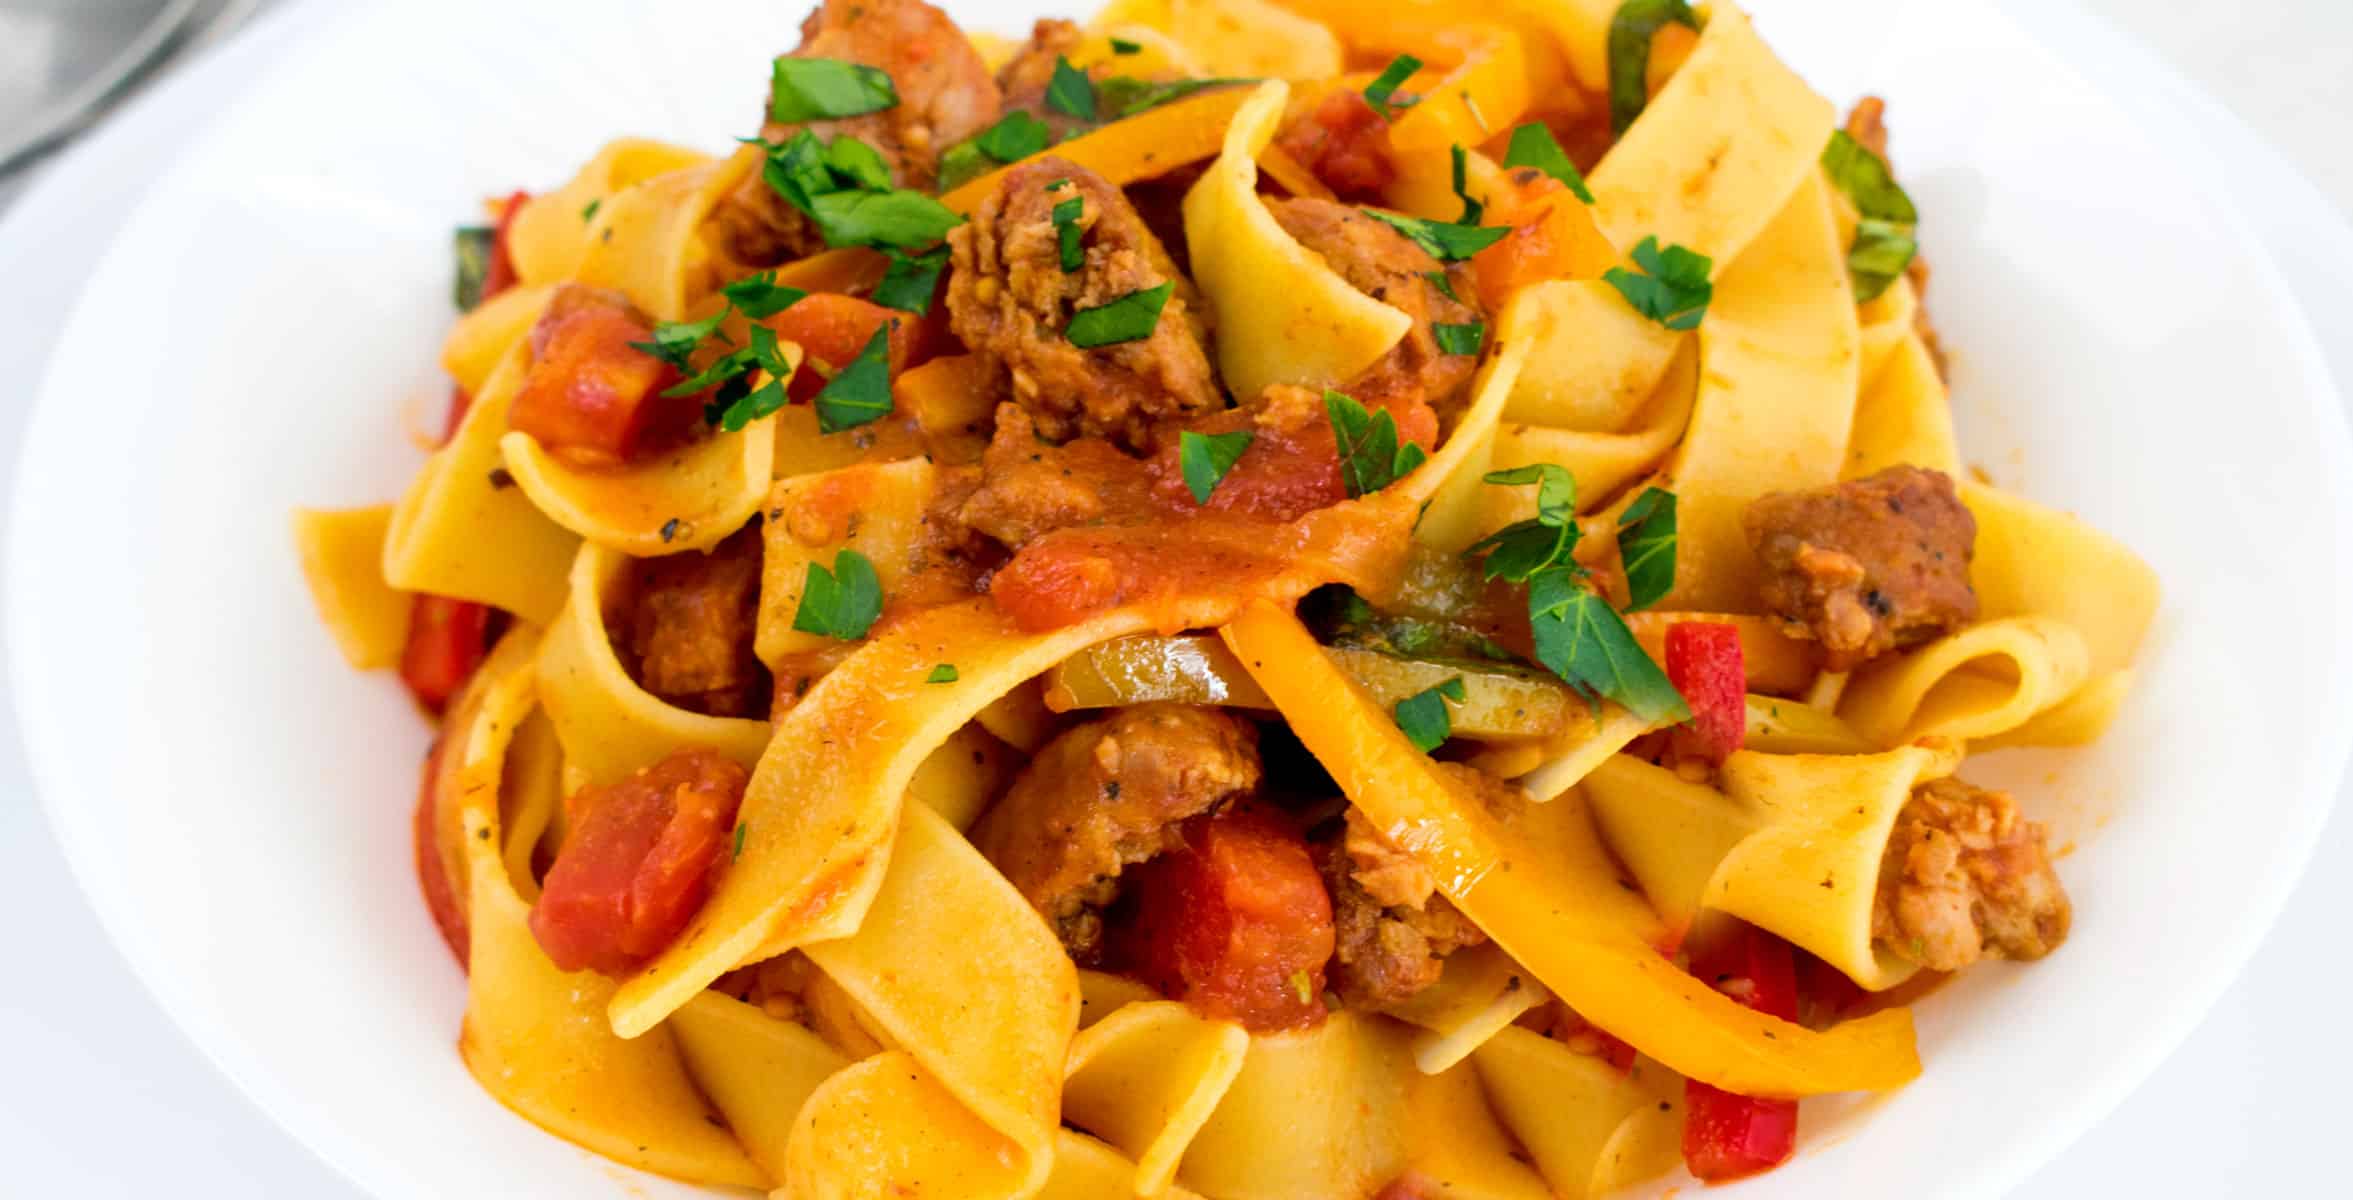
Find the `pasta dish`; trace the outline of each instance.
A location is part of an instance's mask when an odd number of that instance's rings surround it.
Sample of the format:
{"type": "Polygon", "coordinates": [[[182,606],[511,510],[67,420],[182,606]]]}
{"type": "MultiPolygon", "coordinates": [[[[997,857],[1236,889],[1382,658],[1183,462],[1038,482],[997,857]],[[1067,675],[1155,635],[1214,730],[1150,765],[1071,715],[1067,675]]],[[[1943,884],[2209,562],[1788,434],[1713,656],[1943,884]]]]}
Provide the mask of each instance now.
{"type": "Polygon", "coordinates": [[[1469,12],[1434,0],[1115,0],[1089,23],[1045,19],[1021,42],[963,30],[924,0],[821,0],[719,154],[622,137],[553,189],[497,195],[455,238],[457,319],[439,358],[454,384],[428,456],[396,504],[297,513],[296,541],[317,608],[352,667],[393,669],[437,727],[410,825],[423,909],[466,971],[463,1062],[508,1109],[607,1159],[684,1181],[798,1197],[1207,1197],[1213,1200],[1506,1200],[1595,1195],[1683,1170],[1710,1184],[1765,1172],[1793,1156],[1805,1097],[1898,1090],[1920,1072],[1910,1004],[1957,971],[2056,951],[2071,923],[2051,837],[2011,794],[1971,782],[1977,754],[2093,741],[2127,699],[2158,585],[2134,553],[2073,517],[1995,487],[1958,452],[1913,202],[1893,174],[1882,103],[1839,112],[1782,62],[1732,0],[1514,0],[1469,12]]]}

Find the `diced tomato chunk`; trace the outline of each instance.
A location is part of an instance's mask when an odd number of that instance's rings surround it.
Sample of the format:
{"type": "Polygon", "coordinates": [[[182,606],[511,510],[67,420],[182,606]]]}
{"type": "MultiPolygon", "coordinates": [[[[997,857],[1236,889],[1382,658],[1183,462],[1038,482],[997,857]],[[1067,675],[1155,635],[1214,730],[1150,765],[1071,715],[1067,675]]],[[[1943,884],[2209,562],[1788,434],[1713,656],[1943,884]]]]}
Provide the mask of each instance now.
{"type": "Polygon", "coordinates": [[[1728,623],[1682,621],[1669,626],[1664,639],[1665,669],[1671,683],[1683,695],[1692,713],[1692,721],[1673,730],[1673,745],[1678,754],[1719,765],[1743,743],[1746,721],[1746,678],[1743,647],[1739,627],[1728,623]]]}
{"type": "Polygon", "coordinates": [[[618,304],[585,302],[552,309],[531,334],[535,356],[508,414],[508,425],[535,438],[546,449],[587,465],[617,465],[632,461],[654,443],[656,433],[672,433],[693,402],[666,401],[658,394],[677,379],[669,366],[631,345],[651,338],[651,327],[618,304]]]}
{"type": "Polygon", "coordinates": [[[412,841],[414,862],[420,888],[432,921],[462,968],[468,964],[469,936],[467,921],[455,898],[456,888],[440,851],[437,836],[437,781],[445,743],[438,740],[424,762],[422,783],[412,819],[412,841]]]}
{"type": "Polygon", "coordinates": [[[424,707],[438,715],[467,682],[487,655],[491,609],[480,603],[420,593],[412,602],[409,628],[399,667],[400,678],[424,707]]]}
{"type": "Polygon", "coordinates": [[[1290,425],[1260,426],[1246,409],[1229,409],[1191,424],[1191,431],[1208,435],[1250,430],[1252,441],[1212,492],[1206,506],[1196,502],[1183,475],[1180,437],[1164,436],[1149,465],[1153,491],[1158,502],[1181,514],[1205,508],[1276,521],[1288,521],[1346,499],[1335,436],[1327,419],[1318,411],[1314,420],[1290,425]]]}
{"type": "Polygon", "coordinates": [[[787,392],[795,402],[807,402],[820,390],[832,373],[851,363],[886,323],[892,328],[888,347],[893,378],[912,362],[923,323],[911,315],[852,296],[831,293],[813,293],[764,321],[782,340],[798,343],[805,355],[804,365],[791,382],[787,392]],[[810,363],[823,364],[824,370],[811,369],[810,363]]]}
{"type": "Polygon", "coordinates": [[[1480,300],[1491,311],[1499,310],[1515,291],[1530,283],[1556,279],[1598,277],[1616,261],[1617,251],[1599,231],[1588,207],[1571,194],[1565,184],[1532,168],[1513,171],[1510,187],[1494,198],[1485,217],[1486,224],[1514,226],[1514,231],[1472,257],[1471,266],[1480,300]]]}
{"type": "Polygon", "coordinates": [[[1324,971],[1336,944],[1330,898],[1300,833],[1278,814],[1250,808],[1232,808],[1187,824],[1184,846],[1133,868],[1123,880],[1123,892],[1133,900],[1135,916],[1126,933],[1127,958],[1141,978],[1207,1017],[1235,1021],[1256,1033],[1310,1027],[1323,1020],[1324,971]]]}
{"type": "MultiPolygon", "coordinates": [[[[1726,1092],[1697,1081],[1687,1081],[1687,1118],[1682,1145],[1686,1163],[1695,1177],[1712,1184],[1745,1177],[1779,1166],[1794,1153],[1797,1119],[1796,1100],[1754,1098],[1726,1092]]],[[[1797,993],[1793,952],[1787,942],[1744,923],[1692,960],[1692,973],[1724,993],[1758,1011],[1791,1021],[1797,1017],[1797,993]]]]}
{"type": "Polygon", "coordinates": [[[749,777],[743,767],[713,751],[698,749],[678,752],[614,784],[585,791],[566,806],[579,817],[549,868],[528,922],[536,940],[558,968],[623,975],[670,945],[704,902],[715,870],[728,853],[735,816],[749,777]]]}
{"type": "Polygon", "coordinates": [[[1390,153],[1388,123],[1357,90],[1341,87],[1330,92],[1310,112],[1286,125],[1277,136],[1277,145],[1344,199],[1373,199],[1397,174],[1390,153]]]}
{"type": "Polygon", "coordinates": [[[520,282],[511,251],[511,234],[514,221],[530,196],[527,191],[517,190],[506,199],[494,228],[491,257],[485,272],[480,299],[486,301],[520,282]]]}

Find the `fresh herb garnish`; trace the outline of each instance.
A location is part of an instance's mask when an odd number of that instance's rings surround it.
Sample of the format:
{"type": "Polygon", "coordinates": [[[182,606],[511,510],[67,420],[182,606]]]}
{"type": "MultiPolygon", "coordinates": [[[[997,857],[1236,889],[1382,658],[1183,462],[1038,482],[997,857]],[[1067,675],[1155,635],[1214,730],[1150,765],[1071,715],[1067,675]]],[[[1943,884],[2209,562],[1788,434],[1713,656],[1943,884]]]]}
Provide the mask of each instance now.
{"type": "Polygon", "coordinates": [[[889,174],[877,151],[850,135],[840,135],[827,145],[805,128],[783,143],[762,143],[767,151],[762,178],[779,196],[811,219],[828,246],[863,246],[885,250],[920,251],[933,247],[963,218],[924,192],[889,186],[889,174]]]}
{"type": "Polygon", "coordinates": [[[1442,261],[1457,261],[1468,258],[1492,245],[1512,231],[1508,226],[1472,226],[1437,222],[1366,208],[1360,211],[1394,228],[1426,252],[1442,261]]]}
{"type": "Polygon", "coordinates": [[[1059,266],[1066,273],[1078,271],[1084,264],[1084,251],[1081,243],[1082,232],[1078,224],[1083,214],[1084,204],[1082,197],[1074,193],[1071,197],[1055,204],[1050,213],[1050,218],[1058,239],[1059,266]]]}
{"type": "Polygon", "coordinates": [[[943,194],[954,190],[973,179],[981,177],[999,165],[980,149],[974,141],[968,140],[950,147],[941,157],[938,169],[937,186],[943,194]]]}
{"type": "Polygon", "coordinates": [[[739,822],[734,830],[731,862],[740,860],[743,851],[748,830],[748,822],[739,822]]]}
{"type": "Polygon", "coordinates": [[[934,666],[925,679],[926,683],[933,684],[957,682],[960,677],[957,667],[949,663],[941,663],[934,666]]]}
{"type": "Polygon", "coordinates": [[[1434,323],[1432,327],[1433,336],[1440,352],[1450,355],[1477,355],[1483,346],[1485,330],[1483,322],[1463,323],[1434,323]]]}
{"type": "Polygon", "coordinates": [[[1257,83],[1258,79],[1243,77],[1218,77],[1162,81],[1145,80],[1126,76],[1111,76],[1094,84],[1103,120],[1115,121],[1134,116],[1144,111],[1183,99],[1203,90],[1232,85],[1257,83]]]}
{"type": "Polygon", "coordinates": [[[1445,269],[1438,269],[1422,273],[1424,277],[1446,298],[1457,303],[1462,303],[1445,269]]]}
{"type": "Polygon", "coordinates": [[[1052,130],[1047,124],[1025,110],[1016,110],[1008,113],[993,125],[971,139],[974,145],[1000,163],[1010,163],[1041,152],[1052,141],[1052,130]]]}
{"type": "Polygon", "coordinates": [[[1446,705],[1448,701],[1461,702],[1467,698],[1465,683],[1459,675],[1396,702],[1393,708],[1394,721],[1417,749],[1426,754],[1434,750],[1451,735],[1451,717],[1446,705]]]}
{"type": "Polygon", "coordinates": [[[601,207],[603,197],[591,199],[583,208],[580,215],[583,223],[592,222],[601,207]]]}
{"type": "Polygon", "coordinates": [[[696,346],[716,332],[727,314],[724,308],[719,312],[698,321],[657,323],[653,328],[650,342],[631,343],[632,348],[637,349],[683,372],[689,370],[689,358],[696,346]]]}
{"type": "Polygon", "coordinates": [[[1139,54],[1143,48],[1140,43],[1126,39],[1114,37],[1108,39],[1110,48],[1115,55],[1125,56],[1139,54]]]}
{"type": "Polygon", "coordinates": [[[1656,663],[1643,650],[1619,614],[1571,568],[1560,565],[1537,573],[1529,582],[1529,612],[1536,659],[1590,700],[1609,699],[1653,723],[1689,720],[1689,707],[1656,663]]]}
{"type": "Polygon", "coordinates": [[[895,318],[879,326],[853,361],[839,370],[816,395],[814,402],[820,433],[828,434],[874,422],[893,410],[890,382],[889,338],[896,325],[895,318]]]}
{"type": "Polygon", "coordinates": [[[1140,340],[1151,336],[1157,326],[1160,315],[1173,290],[1173,281],[1152,288],[1136,291],[1098,307],[1077,310],[1064,333],[1070,344],[1088,349],[1140,340]]]}
{"type": "Polygon", "coordinates": [[[1561,182],[1583,203],[1592,204],[1595,199],[1586,182],[1548,127],[1537,121],[1519,125],[1513,130],[1504,161],[1506,168],[1533,167],[1561,182]]]}
{"type": "Polygon", "coordinates": [[[1484,576],[1525,583],[1540,571],[1558,568],[1581,574],[1584,570],[1570,557],[1582,533],[1575,520],[1576,490],[1573,476],[1564,468],[1547,462],[1485,473],[1482,481],[1495,486],[1537,485],[1537,516],[1507,525],[1471,546],[1466,554],[1485,556],[1484,576]]]}
{"type": "Polygon", "coordinates": [[[1397,111],[1410,106],[1414,101],[1398,101],[1394,99],[1396,90],[1423,67],[1422,61],[1411,55],[1401,54],[1392,60],[1375,79],[1364,88],[1363,95],[1372,108],[1385,119],[1393,120],[1397,111]]]}
{"type": "Polygon", "coordinates": [[[1701,28],[1699,19],[1686,0],[1625,0],[1614,13],[1607,37],[1607,67],[1612,135],[1623,135],[1648,104],[1648,67],[1654,35],[1668,23],[1680,24],[1696,31],[1701,28]]]}
{"type": "Polygon", "coordinates": [[[1387,409],[1372,412],[1354,398],[1327,388],[1324,393],[1325,408],[1336,438],[1346,493],[1351,499],[1379,491],[1422,464],[1428,457],[1421,446],[1411,441],[1401,441],[1394,418],[1387,409]]]}
{"type": "Polygon", "coordinates": [[[764,271],[723,285],[720,290],[735,309],[752,321],[762,320],[790,307],[808,294],[802,289],[776,284],[774,271],[764,271]]]}
{"type": "Polygon", "coordinates": [[[1091,123],[1097,119],[1098,107],[1094,85],[1086,73],[1072,66],[1066,57],[1058,56],[1045,93],[1045,102],[1050,109],[1091,123]]]}
{"type": "Polygon", "coordinates": [[[1198,504],[1207,505],[1215,489],[1254,440],[1254,434],[1248,430],[1206,435],[1187,430],[1180,433],[1179,462],[1186,485],[1198,504]]]}
{"type": "Polygon", "coordinates": [[[1640,610],[1656,603],[1672,590],[1676,574],[1677,530],[1677,498],[1674,492],[1652,487],[1645,489],[1625,511],[1618,521],[1617,540],[1629,593],[1628,611],[1640,610]]]}
{"type": "Polygon", "coordinates": [[[838,552],[831,570],[809,561],[805,582],[793,623],[793,629],[846,641],[862,639],[879,616],[882,608],[881,583],[870,560],[855,549],[845,548],[838,552]]]}
{"type": "Polygon", "coordinates": [[[1662,251],[1655,236],[1646,236],[1630,255],[1642,274],[1612,266],[1603,276],[1635,310],[1670,330],[1683,331],[1698,327],[1712,298],[1711,259],[1680,245],[1670,245],[1662,251]]]}
{"type": "Polygon", "coordinates": [[[456,265],[453,289],[454,304],[460,312],[470,311],[480,304],[488,273],[495,250],[495,230],[487,226],[465,226],[454,229],[453,244],[456,265]]]}
{"type": "Polygon", "coordinates": [[[1451,185],[1454,195],[1463,203],[1463,211],[1456,224],[1466,226],[1477,226],[1483,214],[1484,206],[1467,192],[1467,150],[1458,143],[1450,147],[1451,171],[1451,185]]]}
{"type": "Polygon", "coordinates": [[[1829,180],[1853,202],[1860,216],[1847,263],[1859,302],[1876,299],[1905,271],[1918,250],[1914,231],[1918,220],[1917,208],[1896,181],[1885,161],[1843,130],[1834,131],[1820,159],[1829,180]]]}
{"type": "Polygon", "coordinates": [[[858,188],[868,190],[889,190],[892,185],[889,167],[878,150],[859,138],[844,135],[837,137],[827,144],[824,162],[828,170],[837,177],[858,188]]]}
{"type": "Polygon", "coordinates": [[[829,59],[782,57],[773,61],[770,119],[776,123],[797,124],[819,119],[849,117],[888,109],[900,102],[890,75],[881,69],[852,62],[829,59]]]}
{"type": "Polygon", "coordinates": [[[870,295],[874,303],[920,316],[927,314],[936,292],[938,279],[948,263],[950,254],[948,247],[942,246],[926,253],[910,255],[894,249],[886,252],[889,262],[884,274],[870,295]]]}

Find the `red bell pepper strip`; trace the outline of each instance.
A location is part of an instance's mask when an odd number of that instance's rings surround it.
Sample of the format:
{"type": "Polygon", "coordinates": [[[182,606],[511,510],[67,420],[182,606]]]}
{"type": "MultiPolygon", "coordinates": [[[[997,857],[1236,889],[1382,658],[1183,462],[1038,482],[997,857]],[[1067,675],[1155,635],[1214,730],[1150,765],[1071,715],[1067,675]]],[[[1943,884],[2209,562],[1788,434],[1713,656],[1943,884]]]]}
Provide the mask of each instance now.
{"type": "Polygon", "coordinates": [[[443,753],[448,741],[438,739],[425,761],[419,797],[412,817],[412,850],[419,885],[429,913],[439,933],[463,969],[469,963],[469,935],[467,918],[455,899],[456,888],[441,856],[436,835],[437,787],[443,753]]]}
{"type": "Polygon", "coordinates": [[[1745,669],[1739,628],[1729,623],[1681,621],[1669,626],[1664,640],[1665,668],[1670,681],[1686,700],[1693,719],[1673,731],[1673,744],[1678,754],[1719,765],[1742,744],[1746,725],[1745,669]]]}
{"type": "MultiPolygon", "coordinates": [[[[1786,1162],[1794,1150],[1797,1121],[1796,1100],[1755,1098],[1729,1093],[1695,1080],[1687,1082],[1687,1115],[1682,1150],[1692,1175],[1710,1184],[1752,1176],[1786,1162]]],[[[1691,972],[1725,994],[1761,1012],[1791,1021],[1797,1017],[1796,971],[1791,947],[1778,937],[1742,923],[1732,934],[1693,958],[1691,972]]]]}
{"type": "Polygon", "coordinates": [[[484,276],[481,300],[486,301],[516,284],[519,279],[511,254],[510,240],[513,223],[530,196],[527,191],[518,190],[508,197],[494,228],[491,258],[484,276]]]}
{"type": "Polygon", "coordinates": [[[438,715],[458,692],[488,654],[490,607],[480,603],[427,594],[417,594],[412,605],[409,629],[399,668],[400,678],[424,707],[438,715]]]}

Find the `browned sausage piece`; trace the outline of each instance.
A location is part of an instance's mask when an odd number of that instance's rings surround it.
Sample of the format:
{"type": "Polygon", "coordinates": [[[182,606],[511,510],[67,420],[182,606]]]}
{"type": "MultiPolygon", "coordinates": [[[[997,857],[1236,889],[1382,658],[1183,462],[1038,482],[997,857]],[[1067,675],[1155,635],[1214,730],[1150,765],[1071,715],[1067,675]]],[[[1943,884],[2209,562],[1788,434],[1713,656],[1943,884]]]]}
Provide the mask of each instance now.
{"type": "MultiPolygon", "coordinates": [[[[1400,411],[1417,398],[1437,411],[1443,428],[1451,428],[1464,388],[1476,370],[1477,356],[1442,354],[1432,331],[1435,323],[1466,324],[1481,320],[1479,309],[1462,300],[1449,298],[1429,276],[1444,266],[1393,228],[1353,208],[1325,200],[1305,197],[1270,199],[1267,206],[1284,229],[1361,292],[1405,312],[1414,323],[1397,345],[1343,390],[1364,403],[1400,411]]],[[[1476,295],[1466,276],[1452,273],[1450,285],[1458,298],[1476,295]]]]}
{"type": "Polygon", "coordinates": [[[1874,911],[1874,937],[1896,954],[1939,972],[1957,970],[1987,956],[2027,960],[2041,958],[2065,940],[2071,923],[2071,904],[2049,861],[2044,826],[2021,817],[2009,793],[1982,789],[1952,777],[1918,785],[1900,816],[1884,857],[1874,911]]]}
{"type": "Polygon", "coordinates": [[[1486,935],[1437,891],[1429,871],[1385,841],[1356,810],[1350,809],[1342,839],[1317,848],[1317,857],[1332,897],[1336,946],[1326,981],[1348,1009],[1374,1012],[1402,1003],[1438,981],[1446,956],[1457,949],[1486,942],[1486,935]]]}
{"type": "Polygon", "coordinates": [[[947,301],[951,330],[994,370],[1009,378],[1012,398],[1030,412],[1039,435],[1057,442],[1084,435],[1105,437],[1135,451],[1151,449],[1157,423],[1222,408],[1223,397],[1207,360],[1191,287],[1121,192],[1091,170],[1048,155],[1013,167],[969,222],[951,231],[952,265],[947,301]],[[1143,339],[1092,348],[1075,347],[1063,333],[1075,314],[1166,283],[1175,285],[1151,334],[1143,339]],[[1083,258],[1074,270],[1064,271],[1053,209],[1075,197],[1083,202],[1077,221],[1083,258]]]}
{"type": "Polygon", "coordinates": [[[1968,579],[1976,527],[1948,475],[1904,464],[1866,478],[1806,491],[1765,495],[1748,505],[1743,521],[1748,542],[1764,567],[1763,600],[1782,618],[1790,635],[1818,640],[1826,649],[1825,666],[1843,671],[1880,654],[1927,641],[1976,619],[1979,604],[1968,579]]]}
{"type": "MultiPolygon", "coordinates": [[[[940,10],[923,0],[825,0],[803,23],[801,45],[788,57],[848,61],[882,69],[890,75],[901,102],[889,109],[848,118],[811,122],[806,127],[824,140],[846,135],[860,139],[881,154],[897,186],[930,189],[936,179],[939,156],[950,147],[990,126],[999,116],[1000,96],[995,80],[964,32],[940,10]]],[[[814,227],[754,172],[712,214],[731,256],[745,265],[765,267],[826,248],[814,227]]],[[[764,104],[761,138],[776,144],[791,138],[801,126],[769,122],[764,104]]]]}
{"type": "Polygon", "coordinates": [[[974,827],[973,843],[1049,921],[1076,959],[1088,963],[1099,957],[1103,931],[1100,910],[1113,899],[1120,870],[1182,844],[1181,821],[1255,790],[1262,775],[1253,726],[1218,709],[1150,703],[1123,709],[1065,732],[1042,749],[1007,793],[974,827]]]}
{"type": "Polygon", "coordinates": [[[707,553],[690,552],[637,561],[628,624],[628,649],[636,664],[636,679],[647,691],[674,705],[714,716],[764,717],[768,703],[769,675],[753,652],[762,564],[762,536],[756,523],[734,534],[707,553]]]}
{"type": "Polygon", "coordinates": [[[1013,54],[996,76],[1006,112],[1023,111],[1045,123],[1051,132],[1050,145],[1091,129],[1091,124],[1046,105],[1045,98],[1059,60],[1074,55],[1083,41],[1083,33],[1077,23],[1064,19],[1047,18],[1036,21],[1030,39],[1013,54]]]}

